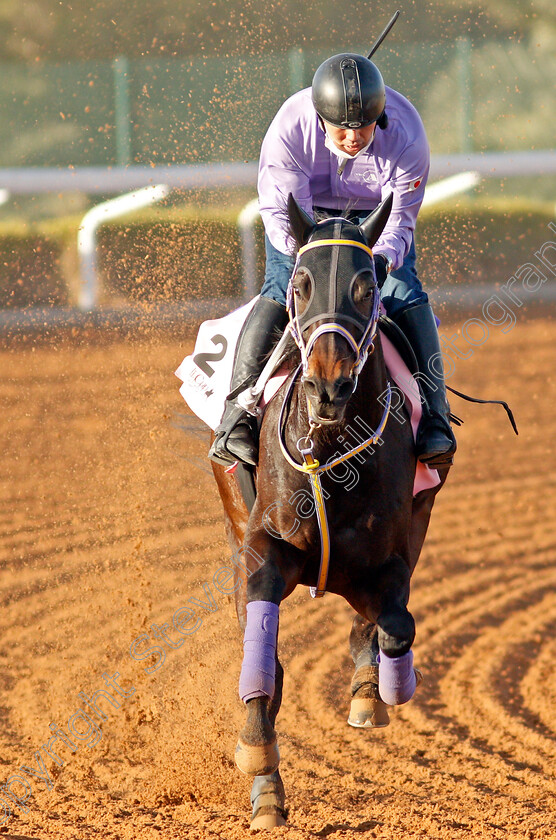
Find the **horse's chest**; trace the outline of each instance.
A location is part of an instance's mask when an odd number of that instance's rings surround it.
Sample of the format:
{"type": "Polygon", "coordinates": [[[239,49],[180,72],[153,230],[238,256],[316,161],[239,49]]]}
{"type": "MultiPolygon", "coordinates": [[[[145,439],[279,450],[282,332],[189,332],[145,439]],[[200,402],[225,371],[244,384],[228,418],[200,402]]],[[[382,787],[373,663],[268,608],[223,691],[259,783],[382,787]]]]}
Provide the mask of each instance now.
{"type": "Polygon", "coordinates": [[[387,541],[385,532],[391,530],[384,518],[368,508],[337,511],[328,507],[326,521],[320,525],[316,515],[304,520],[297,532],[297,547],[309,556],[320,556],[321,546],[323,538],[330,543],[331,554],[346,560],[366,554],[372,549],[382,549],[387,541]]]}

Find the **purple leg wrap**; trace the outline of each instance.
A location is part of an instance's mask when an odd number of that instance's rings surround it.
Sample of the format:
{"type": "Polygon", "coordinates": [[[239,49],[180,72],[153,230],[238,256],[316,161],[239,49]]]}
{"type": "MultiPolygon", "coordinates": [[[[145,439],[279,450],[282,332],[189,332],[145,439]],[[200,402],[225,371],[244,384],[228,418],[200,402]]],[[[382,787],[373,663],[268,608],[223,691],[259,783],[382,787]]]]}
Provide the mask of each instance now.
{"type": "Polygon", "coordinates": [[[275,657],[278,625],[279,609],[278,605],[267,601],[254,601],[247,604],[247,620],[244,637],[244,655],[239,684],[239,695],[244,703],[253,698],[265,696],[272,697],[274,693],[275,683],[275,657]]]}
{"type": "Polygon", "coordinates": [[[390,658],[381,652],[378,657],[379,667],[379,694],[384,703],[394,706],[404,704],[412,698],[416,688],[416,679],[413,667],[413,652],[410,651],[398,658],[390,658]]]}

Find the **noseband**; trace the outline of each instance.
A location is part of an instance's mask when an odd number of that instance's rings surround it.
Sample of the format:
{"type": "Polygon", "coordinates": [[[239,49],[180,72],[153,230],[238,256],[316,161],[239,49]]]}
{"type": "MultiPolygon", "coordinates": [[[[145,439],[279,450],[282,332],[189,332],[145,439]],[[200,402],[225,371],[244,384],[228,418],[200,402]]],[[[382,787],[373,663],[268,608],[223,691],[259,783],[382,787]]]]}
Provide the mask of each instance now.
{"type": "MultiPolygon", "coordinates": [[[[307,244],[299,250],[288,288],[286,306],[290,320],[290,331],[300,351],[303,371],[303,375],[307,374],[310,355],[318,338],[325,333],[336,333],[344,338],[354,353],[355,359],[349,374],[356,380],[368,357],[369,353],[373,351],[373,343],[376,333],[379,314],[380,297],[375,283],[372,312],[366,322],[354,308],[354,314],[331,312],[318,313],[309,319],[307,310],[300,316],[297,310],[293,285],[293,279],[300,265],[300,257],[307,252],[320,247],[347,247],[361,250],[370,256],[371,262],[354,273],[352,280],[360,273],[371,270],[374,275],[371,248],[364,244],[353,240],[337,239],[321,239],[307,244]],[[306,343],[302,334],[313,322],[328,319],[327,323],[321,324],[311,335],[306,343]],[[342,325],[341,321],[348,324],[355,324],[362,332],[361,339],[357,342],[346,326],[342,325]]],[[[337,281],[335,277],[330,284],[337,281]]],[[[311,307],[311,300],[307,308],[311,307]]]]}

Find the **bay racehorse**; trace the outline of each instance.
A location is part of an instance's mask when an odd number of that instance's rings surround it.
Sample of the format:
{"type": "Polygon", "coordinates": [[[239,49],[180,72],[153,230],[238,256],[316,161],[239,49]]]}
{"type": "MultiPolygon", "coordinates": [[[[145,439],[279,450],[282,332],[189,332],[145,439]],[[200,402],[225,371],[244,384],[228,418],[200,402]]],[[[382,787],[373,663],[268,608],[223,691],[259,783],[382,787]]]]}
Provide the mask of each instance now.
{"type": "Polygon", "coordinates": [[[233,475],[214,463],[213,468],[224,507],[227,532],[232,550],[244,560],[236,566],[236,610],[244,636],[244,656],[240,679],[240,695],[247,708],[247,722],[239,737],[235,761],[242,771],[255,777],[252,790],[253,828],[285,824],[285,794],[278,767],[279,756],[274,725],[281,704],[283,669],[276,653],[279,607],[298,585],[309,586],[314,597],[329,591],[343,596],[355,611],[349,642],[354,665],[349,723],[358,728],[387,725],[387,705],[402,704],[412,697],[420,674],[413,667],[414,620],[408,609],[410,580],[424,541],[435,496],[447,475],[443,472],[440,485],[412,496],[416,466],[413,435],[406,408],[391,413],[391,390],[377,329],[380,302],[371,249],[381,233],[391,209],[391,199],[386,200],[359,226],[339,217],[315,223],[289,196],[288,209],[292,231],[299,248],[288,296],[293,365],[289,379],[266,409],[260,431],[260,456],[256,476],[256,501],[249,513],[233,475]]]}

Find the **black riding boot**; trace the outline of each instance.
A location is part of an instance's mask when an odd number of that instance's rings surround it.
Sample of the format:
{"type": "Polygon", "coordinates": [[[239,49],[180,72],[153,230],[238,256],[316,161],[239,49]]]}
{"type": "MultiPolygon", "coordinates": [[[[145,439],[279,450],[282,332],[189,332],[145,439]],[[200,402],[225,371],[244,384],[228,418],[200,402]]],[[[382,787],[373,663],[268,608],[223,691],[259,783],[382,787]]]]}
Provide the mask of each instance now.
{"type": "Polygon", "coordinates": [[[419,380],[424,398],[422,419],[418,431],[416,446],[416,453],[419,460],[432,468],[450,466],[453,462],[453,457],[457,447],[455,438],[449,422],[449,407],[447,402],[442,359],[436,323],[431,307],[428,303],[410,307],[398,315],[395,320],[412,346],[420,373],[419,380]]]}
{"type": "Polygon", "coordinates": [[[249,314],[243,327],[237,344],[231,383],[231,391],[227,398],[224,412],[220,424],[215,431],[215,439],[207,455],[217,463],[231,464],[237,461],[256,466],[258,461],[258,433],[256,419],[234,401],[237,395],[254,384],[260,374],[269,355],[287,324],[288,317],[284,306],[273,299],[260,297],[249,314]]]}

